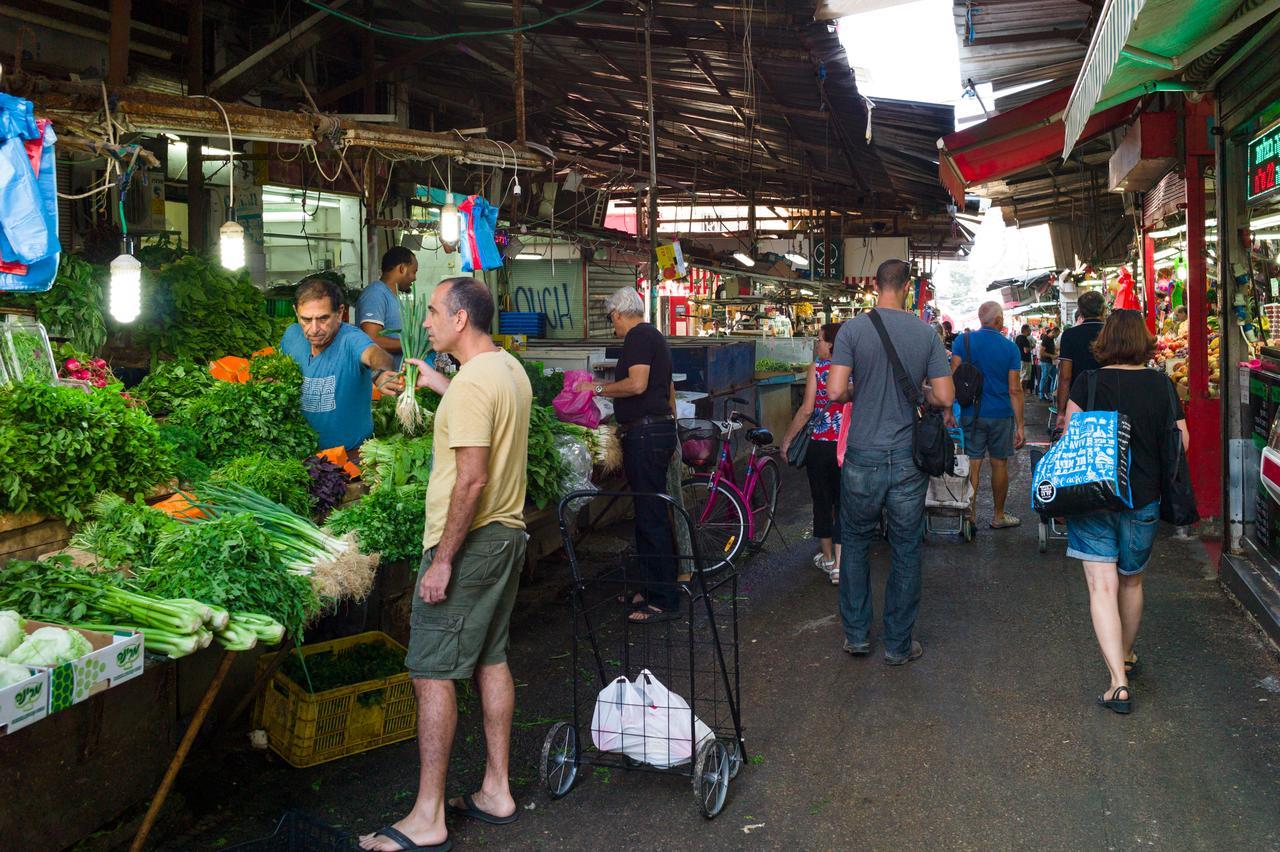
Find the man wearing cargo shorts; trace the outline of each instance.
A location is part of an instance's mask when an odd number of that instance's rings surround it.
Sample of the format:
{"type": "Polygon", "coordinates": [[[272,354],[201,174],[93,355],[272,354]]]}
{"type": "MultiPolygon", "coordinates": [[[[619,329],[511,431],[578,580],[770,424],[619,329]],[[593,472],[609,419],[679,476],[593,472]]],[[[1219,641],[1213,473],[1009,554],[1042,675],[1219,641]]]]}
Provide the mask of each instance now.
{"type": "Polygon", "coordinates": [[[444,394],[434,419],[433,461],[426,499],[426,521],[418,589],[413,601],[407,668],[413,679],[418,706],[418,740],[421,763],[418,797],[408,817],[359,839],[365,850],[450,849],[445,813],[498,824],[514,821],[518,812],[509,788],[508,769],[510,732],[514,706],[514,684],[507,662],[508,628],[526,548],[523,514],[526,491],[527,449],[532,393],[525,370],[512,356],[494,345],[489,333],[495,305],[484,283],[460,276],[443,280],[433,294],[425,324],[435,351],[452,355],[462,366],[451,382],[419,360],[420,384],[444,394]],[[455,680],[475,677],[481,699],[487,758],[485,777],[478,791],[445,802],[445,779],[457,721],[455,680]]]}

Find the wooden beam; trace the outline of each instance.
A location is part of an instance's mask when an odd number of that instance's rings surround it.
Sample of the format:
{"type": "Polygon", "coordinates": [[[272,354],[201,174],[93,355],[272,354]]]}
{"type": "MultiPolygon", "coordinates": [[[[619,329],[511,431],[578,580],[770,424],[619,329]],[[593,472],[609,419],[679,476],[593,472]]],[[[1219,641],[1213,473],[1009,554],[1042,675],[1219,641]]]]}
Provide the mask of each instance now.
{"type": "MultiPolygon", "coordinates": [[[[324,21],[331,20],[331,16],[327,12],[316,11],[296,25],[231,67],[220,71],[209,84],[209,91],[217,93],[227,88],[245,74],[287,47],[297,48],[299,41],[309,34],[312,29],[324,21]]],[[[350,0],[331,0],[328,4],[328,8],[336,10],[347,4],[350,0]]],[[[313,36],[305,41],[308,47],[317,40],[313,36]]]]}
{"type": "Polygon", "coordinates": [[[370,81],[393,74],[404,68],[409,67],[425,59],[423,53],[415,50],[403,53],[390,60],[367,67],[366,72],[319,94],[314,98],[318,107],[323,108],[361,89],[370,81]]]}
{"type": "MultiPolygon", "coordinates": [[[[204,187],[202,148],[202,139],[198,137],[187,137],[187,169],[188,243],[191,250],[203,252],[208,248],[208,202],[204,187]]],[[[188,8],[187,55],[186,59],[188,95],[204,94],[204,0],[190,0],[188,8]]]]}
{"type": "Polygon", "coordinates": [[[524,38],[519,29],[523,24],[523,15],[522,0],[512,0],[512,26],[517,30],[513,35],[513,92],[516,126],[516,136],[517,144],[523,145],[526,139],[525,91],[524,38]]]}
{"type": "Polygon", "coordinates": [[[108,84],[115,86],[122,86],[128,81],[129,40],[131,21],[131,0],[111,0],[110,7],[111,20],[108,41],[108,84]]]}

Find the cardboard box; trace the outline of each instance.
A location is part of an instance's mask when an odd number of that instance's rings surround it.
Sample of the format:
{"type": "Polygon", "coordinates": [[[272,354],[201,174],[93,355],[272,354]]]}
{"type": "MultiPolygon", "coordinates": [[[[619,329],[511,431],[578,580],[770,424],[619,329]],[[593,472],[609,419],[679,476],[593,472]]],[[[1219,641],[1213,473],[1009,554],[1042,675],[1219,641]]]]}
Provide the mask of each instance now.
{"type": "MultiPolygon", "coordinates": [[[[136,632],[119,632],[111,634],[85,630],[78,630],[89,642],[93,648],[92,652],[71,662],[47,670],[48,682],[48,713],[55,713],[98,693],[140,675],[143,670],[143,634],[136,632]]],[[[54,625],[28,620],[24,629],[28,635],[40,628],[54,625]]]]}
{"type": "Polygon", "coordinates": [[[31,677],[16,684],[0,689],[0,735],[16,731],[48,716],[49,675],[47,670],[28,667],[31,677]]]}
{"type": "Polygon", "coordinates": [[[524,334],[494,334],[492,337],[496,345],[510,352],[518,352],[527,350],[528,336],[524,334]]]}

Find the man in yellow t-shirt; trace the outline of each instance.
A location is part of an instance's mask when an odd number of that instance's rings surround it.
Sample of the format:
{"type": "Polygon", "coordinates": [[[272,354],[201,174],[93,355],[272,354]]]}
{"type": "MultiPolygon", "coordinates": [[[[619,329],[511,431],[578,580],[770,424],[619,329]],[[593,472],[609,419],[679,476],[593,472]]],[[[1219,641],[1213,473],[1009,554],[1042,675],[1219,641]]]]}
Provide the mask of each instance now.
{"type": "Polygon", "coordinates": [[[444,395],[434,419],[433,462],[426,499],[426,522],[417,592],[413,600],[410,641],[406,664],[413,680],[419,710],[418,739],[421,767],[417,800],[408,817],[360,838],[360,846],[371,851],[447,845],[446,812],[498,825],[514,821],[518,814],[508,779],[510,729],[514,708],[514,684],[506,659],[509,623],[527,544],[523,515],[532,390],[524,368],[508,353],[494,345],[489,334],[495,306],[485,285],[467,276],[442,280],[433,294],[425,324],[436,351],[453,355],[462,365],[452,382],[419,360],[419,383],[444,395]],[[483,709],[487,757],[485,777],[478,792],[445,802],[444,786],[458,716],[454,680],[473,677],[477,681],[483,709]]]}

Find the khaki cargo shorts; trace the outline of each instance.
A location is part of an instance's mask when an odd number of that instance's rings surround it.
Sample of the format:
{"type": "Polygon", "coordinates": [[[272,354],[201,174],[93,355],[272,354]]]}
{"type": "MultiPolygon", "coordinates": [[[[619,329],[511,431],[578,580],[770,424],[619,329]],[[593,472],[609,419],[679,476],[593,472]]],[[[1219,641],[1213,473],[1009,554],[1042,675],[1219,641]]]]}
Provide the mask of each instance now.
{"type": "Polygon", "coordinates": [[[457,680],[471,678],[477,666],[505,662],[509,640],[509,625],[524,561],[528,537],[524,531],[492,523],[470,531],[455,558],[445,600],[433,606],[425,603],[418,592],[422,577],[431,563],[435,548],[427,550],[422,557],[412,600],[410,640],[405,666],[412,677],[445,680],[457,680]]]}

